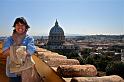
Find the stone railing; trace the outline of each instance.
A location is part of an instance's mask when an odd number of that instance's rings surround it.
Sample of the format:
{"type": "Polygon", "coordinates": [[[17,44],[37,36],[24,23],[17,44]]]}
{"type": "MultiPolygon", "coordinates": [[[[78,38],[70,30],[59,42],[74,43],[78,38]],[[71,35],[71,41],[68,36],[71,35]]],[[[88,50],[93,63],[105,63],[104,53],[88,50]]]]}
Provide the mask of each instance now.
{"type": "Polygon", "coordinates": [[[74,59],[67,59],[67,57],[54,52],[52,52],[42,48],[37,48],[38,56],[40,58],[45,62],[53,69],[66,81],[64,82],[124,82],[124,81],[120,76],[116,75],[106,76],[98,77],[97,74],[97,70],[95,66],[93,65],[80,65],[78,60],[74,59]]]}

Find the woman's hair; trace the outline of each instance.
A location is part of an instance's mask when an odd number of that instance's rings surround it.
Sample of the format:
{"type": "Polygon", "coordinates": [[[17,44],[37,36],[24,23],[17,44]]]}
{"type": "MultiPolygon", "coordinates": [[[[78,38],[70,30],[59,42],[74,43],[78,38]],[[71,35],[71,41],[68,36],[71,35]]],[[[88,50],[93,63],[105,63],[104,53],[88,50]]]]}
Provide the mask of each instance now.
{"type": "Polygon", "coordinates": [[[25,25],[27,30],[29,28],[31,27],[27,24],[27,23],[25,18],[23,17],[18,17],[20,18],[16,18],[15,23],[14,21],[13,27],[15,27],[15,25],[19,23],[20,21],[20,23],[25,25]]]}

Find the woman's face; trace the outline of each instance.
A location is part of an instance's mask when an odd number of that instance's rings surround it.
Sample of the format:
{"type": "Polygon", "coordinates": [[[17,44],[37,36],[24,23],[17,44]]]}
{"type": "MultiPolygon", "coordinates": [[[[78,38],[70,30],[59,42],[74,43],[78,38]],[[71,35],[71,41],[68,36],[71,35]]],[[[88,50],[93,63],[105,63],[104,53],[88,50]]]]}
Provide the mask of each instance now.
{"type": "Polygon", "coordinates": [[[23,24],[19,22],[19,23],[16,24],[15,27],[17,33],[22,34],[25,32],[26,28],[27,27],[23,24]]]}

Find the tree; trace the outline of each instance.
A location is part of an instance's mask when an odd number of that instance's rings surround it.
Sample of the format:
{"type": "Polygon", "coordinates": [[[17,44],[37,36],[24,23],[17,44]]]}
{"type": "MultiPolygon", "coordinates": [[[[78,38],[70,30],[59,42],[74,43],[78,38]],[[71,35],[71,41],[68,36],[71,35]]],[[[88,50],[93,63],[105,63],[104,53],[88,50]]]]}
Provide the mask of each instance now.
{"type": "Polygon", "coordinates": [[[97,70],[101,71],[105,71],[105,69],[108,63],[112,61],[111,60],[108,56],[97,54],[93,54],[95,55],[90,55],[86,58],[85,63],[86,64],[91,64],[96,66],[97,70]]]}
{"type": "Polygon", "coordinates": [[[106,70],[106,75],[114,75],[112,74],[117,75],[118,75],[124,78],[124,63],[122,62],[110,62],[112,63],[108,64],[105,70],[106,70]]]}

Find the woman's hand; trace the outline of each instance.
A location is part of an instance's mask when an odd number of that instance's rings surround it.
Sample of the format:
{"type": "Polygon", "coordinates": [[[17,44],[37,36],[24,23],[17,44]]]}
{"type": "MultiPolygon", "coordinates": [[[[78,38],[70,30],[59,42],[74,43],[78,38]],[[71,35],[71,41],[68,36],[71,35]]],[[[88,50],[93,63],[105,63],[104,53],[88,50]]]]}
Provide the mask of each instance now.
{"type": "Polygon", "coordinates": [[[10,48],[9,48],[3,52],[1,53],[5,56],[9,56],[10,54],[10,48]]]}

